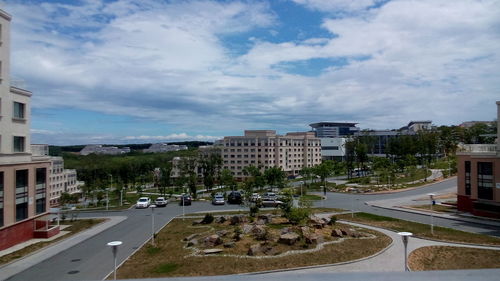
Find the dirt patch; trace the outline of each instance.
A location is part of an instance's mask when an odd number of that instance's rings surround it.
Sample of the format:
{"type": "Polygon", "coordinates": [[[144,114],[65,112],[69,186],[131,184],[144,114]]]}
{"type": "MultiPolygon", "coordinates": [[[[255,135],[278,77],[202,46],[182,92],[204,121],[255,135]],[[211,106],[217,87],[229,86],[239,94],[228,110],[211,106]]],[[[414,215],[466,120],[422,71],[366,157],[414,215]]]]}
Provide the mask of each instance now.
{"type": "Polygon", "coordinates": [[[472,248],[444,246],[431,246],[420,248],[412,252],[409,257],[409,267],[414,271],[437,270],[473,269],[496,268],[500,268],[500,250],[493,250],[472,248]]]}

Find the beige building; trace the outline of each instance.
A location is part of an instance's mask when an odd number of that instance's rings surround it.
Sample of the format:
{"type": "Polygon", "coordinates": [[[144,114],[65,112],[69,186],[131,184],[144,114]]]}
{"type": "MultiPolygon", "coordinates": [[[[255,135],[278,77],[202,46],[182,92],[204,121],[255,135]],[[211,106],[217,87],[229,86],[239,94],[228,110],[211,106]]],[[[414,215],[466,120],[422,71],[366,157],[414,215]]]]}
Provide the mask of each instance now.
{"type": "Polygon", "coordinates": [[[62,193],[74,194],[81,193],[81,189],[80,188],[84,183],[77,180],[77,174],[76,170],[72,169],[64,169],[64,161],[62,157],[50,157],[51,164],[50,171],[50,186],[49,190],[50,206],[53,207],[59,206],[59,200],[62,193]]]}
{"type": "Polygon", "coordinates": [[[240,179],[244,178],[243,169],[249,166],[261,167],[262,170],[276,166],[281,168],[290,176],[296,176],[303,167],[311,167],[321,163],[321,140],[315,136],[314,132],[304,132],[288,133],[285,135],[277,135],[275,130],[246,130],[243,136],[229,136],[217,142],[216,144],[222,146],[222,150],[223,168],[231,170],[236,178],[240,179]]]}
{"type": "Polygon", "coordinates": [[[0,250],[2,250],[35,237],[46,237],[54,235],[60,231],[58,227],[50,228],[44,217],[48,209],[47,190],[49,183],[49,162],[47,157],[39,156],[32,156],[30,144],[30,103],[32,92],[11,86],[10,79],[10,26],[11,16],[0,9],[0,154],[0,250]]]}

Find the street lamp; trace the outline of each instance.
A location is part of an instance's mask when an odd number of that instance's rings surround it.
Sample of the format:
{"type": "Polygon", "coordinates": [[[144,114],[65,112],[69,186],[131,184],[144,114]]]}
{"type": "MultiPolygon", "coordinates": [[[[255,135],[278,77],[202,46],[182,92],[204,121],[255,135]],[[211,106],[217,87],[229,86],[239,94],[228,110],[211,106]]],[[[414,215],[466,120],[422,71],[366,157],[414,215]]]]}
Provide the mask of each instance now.
{"type": "Polygon", "coordinates": [[[409,237],[413,235],[411,232],[399,232],[398,235],[399,235],[403,238],[402,239],[404,246],[404,265],[405,271],[409,271],[407,259],[407,248],[409,237]]]}
{"type": "Polygon", "coordinates": [[[430,209],[431,213],[430,211],[431,223],[431,234],[434,235],[433,226],[433,206],[435,203],[434,198],[435,194],[434,193],[433,193],[426,194],[429,196],[430,202],[430,209]]]}
{"type": "Polygon", "coordinates": [[[108,210],[109,206],[109,201],[108,188],[106,188],[106,210],[108,210]]]}
{"type": "Polygon", "coordinates": [[[117,264],[117,254],[118,246],[122,245],[122,241],[111,241],[113,242],[108,242],[107,245],[108,246],[112,248],[112,250],[114,261],[114,280],[116,280],[117,264]]]}
{"type": "Polygon", "coordinates": [[[150,207],[152,211],[152,233],[151,231],[152,235],[152,245],[155,246],[155,242],[154,237],[155,239],[154,221],[154,210],[156,207],[157,206],[153,204],[151,205],[150,206],[150,207]]]}

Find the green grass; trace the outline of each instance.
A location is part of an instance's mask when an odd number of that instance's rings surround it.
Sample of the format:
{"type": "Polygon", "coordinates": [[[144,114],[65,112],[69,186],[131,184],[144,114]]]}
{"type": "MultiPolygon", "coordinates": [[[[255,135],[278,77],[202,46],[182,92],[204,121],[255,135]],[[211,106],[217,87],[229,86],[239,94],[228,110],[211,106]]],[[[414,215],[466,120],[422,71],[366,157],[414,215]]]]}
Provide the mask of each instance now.
{"type": "Polygon", "coordinates": [[[322,200],[322,196],[311,194],[305,194],[307,195],[302,195],[300,198],[300,199],[305,200],[311,201],[316,200],[322,200]]]}
{"type": "Polygon", "coordinates": [[[180,265],[173,263],[163,263],[165,264],[161,264],[154,269],[154,273],[168,273],[172,272],[176,270],[180,267],[180,265]]]}
{"type": "Polygon", "coordinates": [[[445,241],[467,243],[489,245],[500,245],[500,238],[481,234],[471,233],[449,228],[434,226],[434,234],[431,234],[430,225],[398,219],[365,213],[356,213],[353,219],[350,214],[344,215],[338,215],[337,218],[339,219],[367,224],[392,230],[398,232],[404,231],[413,233],[413,235],[417,237],[426,238],[445,241]]]}

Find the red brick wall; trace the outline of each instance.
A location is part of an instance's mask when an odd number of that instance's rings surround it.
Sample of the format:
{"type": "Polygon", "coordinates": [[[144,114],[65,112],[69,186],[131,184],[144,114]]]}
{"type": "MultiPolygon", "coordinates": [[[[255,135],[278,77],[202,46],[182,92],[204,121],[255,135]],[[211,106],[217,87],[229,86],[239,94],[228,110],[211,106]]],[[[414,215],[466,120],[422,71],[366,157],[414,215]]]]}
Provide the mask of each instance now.
{"type": "Polygon", "coordinates": [[[457,210],[459,211],[468,212],[472,212],[473,208],[472,200],[471,200],[469,196],[461,195],[457,195],[457,210]]]}
{"type": "Polygon", "coordinates": [[[8,248],[19,243],[32,239],[34,236],[34,224],[33,220],[28,220],[23,222],[6,227],[0,230],[0,251],[8,248]]]}

